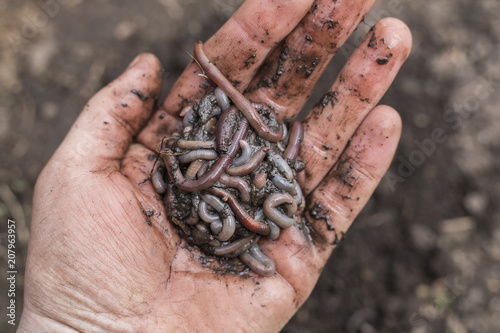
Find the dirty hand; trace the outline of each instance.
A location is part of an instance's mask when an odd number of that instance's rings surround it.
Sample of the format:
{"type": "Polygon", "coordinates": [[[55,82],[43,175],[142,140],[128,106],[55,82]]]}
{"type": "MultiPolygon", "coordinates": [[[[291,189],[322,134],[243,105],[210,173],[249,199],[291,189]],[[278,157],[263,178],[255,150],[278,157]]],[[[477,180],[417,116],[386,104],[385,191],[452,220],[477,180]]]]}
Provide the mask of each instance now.
{"type": "MultiPolygon", "coordinates": [[[[246,276],[216,273],[213,269],[217,262],[203,266],[201,252],[179,237],[174,226],[166,220],[163,205],[149,182],[143,182],[152,168],[154,151],[162,137],[171,133],[179,122],[178,114],[187,99],[195,100],[204,95],[203,85],[207,82],[193,61],[183,73],[158,111],[151,115],[161,84],[161,65],[154,56],[145,54],[138,57],[117,80],[104,88],[92,98],[40,176],[35,191],[25,288],[25,302],[20,331],[63,331],[67,330],[133,332],[234,331],[269,332],[281,329],[309,295],[333,249],[367,201],[390,164],[399,139],[401,124],[397,112],[386,106],[376,106],[411,50],[411,36],[407,27],[396,19],[384,19],[375,25],[348,61],[331,88],[304,119],[305,137],[299,156],[307,163],[304,191],[308,201],[301,223],[283,231],[277,241],[261,240],[261,248],[276,264],[276,275],[263,278],[250,273],[246,276]]],[[[326,65],[373,4],[374,0],[346,1],[312,0],[247,0],[228,22],[205,45],[205,53],[241,92],[247,89],[247,98],[273,106],[282,119],[295,117],[303,106],[326,65]]]]}

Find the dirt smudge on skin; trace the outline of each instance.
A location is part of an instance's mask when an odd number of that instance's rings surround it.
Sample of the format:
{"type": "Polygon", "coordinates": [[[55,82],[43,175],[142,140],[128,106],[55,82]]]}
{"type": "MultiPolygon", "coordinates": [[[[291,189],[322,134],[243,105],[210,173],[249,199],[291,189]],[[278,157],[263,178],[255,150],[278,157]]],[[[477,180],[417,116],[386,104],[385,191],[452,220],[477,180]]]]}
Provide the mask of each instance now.
{"type": "Polygon", "coordinates": [[[328,230],[335,231],[335,228],[328,214],[329,210],[324,208],[322,204],[316,201],[315,201],[312,206],[309,210],[309,214],[313,219],[317,220],[324,219],[327,225],[328,230]]]}
{"type": "Polygon", "coordinates": [[[136,89],[132,89],[130,92],[136,95],[143,101],[144,101],[148,100],[150,96],[149,94],[145,94],[140,91],[136,89]]]}
{"type": "Polygon", "coordinates": [[[288,55],[290,51],[290,48],[285,44],[283,44],[281,50],[278,60],[278,66],[276,70],[275,74],[272,79],[273,82],[277,82],[283,73],[283,68],[284,64],[288,58],[288,55]]]}

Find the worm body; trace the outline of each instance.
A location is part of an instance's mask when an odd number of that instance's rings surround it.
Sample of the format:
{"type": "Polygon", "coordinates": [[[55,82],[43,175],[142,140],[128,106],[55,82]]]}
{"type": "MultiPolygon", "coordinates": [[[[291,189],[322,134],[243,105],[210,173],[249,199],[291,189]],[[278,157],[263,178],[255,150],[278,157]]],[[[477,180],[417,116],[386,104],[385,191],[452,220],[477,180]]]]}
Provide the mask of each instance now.
{"type": "Polygon", "coordinates": [[[282,228],[287,228],[295,224],[295,220],[289,216],[292,216],[297,210],[297,205],[295,201],[291,195],[287,193],[285,194],[275,193],[267,198],[263,204],[264,214],[273,222],[282,228]],[[276,208],[278,206],[282,204],[286,204],[287,208],[288,216],[282,213],[276,208]]]}
{"type": "Polygon", "coordinates": [[[230,107],[230,103],[229,98],[223,90],[219,88],[216,88],[214,92],[217,100],[217,102],[222,110],[223,111],[230,107]]]}
{"type": "Polygon", "coordinates": [[[297,157],[301,141],[302,142],[303,141],[304,133],[303,125],[299,122],[294,122],[294,123],[291,130],[288,145],[283,155],[283,157],[291,160],[295,160],[297,157]]]}
{"type": "Polygon", "coordinates": [[[251,148],[247,141],[243,140],[240,140],[239,143],[241,150],[242,151],[240,156],[239,157],[234,159],[232,163],[233,166],[239,166],[246,163],[252,156],[251,152],[251,148]]]}
{"type": "Polygon", "coordinates": [[[270,230],[269,226],[262,222],[254,220],[245,210],[239,203],[233,195],[226,191],[222,189],[216,188],[210,188],[209,190],[211,193],[228,202],[229,205],[240,222],[242,224],[249,230],[253,232],[258,233],[262,235],[268,235],[270,230]]]}
{"type": "Polygon", "coordinates": [[[289,192],[291,192],[295,187],[294,183],[286,179],[280,174],[276,174],[273,178],[272,180],[274,185],[280,189],[289,192]]]}
{"type": "Polygon", "coordinates": [[[200,150],[195,150],[185,154],[178,157],[178,161],[181,163],[185,164],[186,163],[190,163],[196,160],[212,160],[217,159],[218,155],[214,150],[204,149],[198,149],[200,150]]]}
{"type": "Polygon", "coordinates": [[[240,239],[231,243],[220,247],[216,247],[214,250],[214,254],[221,256],[231,257],[230,256],[230,254],[233,254],[239,250],[247,246],[247,250],[252,244],[252,240],[254,240],[256,234],[252,234],[248,236],[240,239]]]}
{"type": "Polygon", "coordinates": [[[151,177],[152,182],[153,186],[157,193],[161,194],[165,193],[167,188],[166,187],[165,181],[163,179],[163,172],[162,167],[158,167],[153,173],[151,177]]]}
{"type": "Polygon", "coordinates": [[[215,149],[216,145],[214,141],[197,141],[179,140],[178,142],[177,140],[177,145],[179,148],[188,149],[215,149]]]}
{"type": "Polygon", "coordinates": [[[216,213],[210,213],[208,210],[208,205],[205,200],[201,200],[199,206],[199,215],[202,220],[207,223],[212,223],[221,219],[218,214],[216,213]]]}
{"type": "Polygon", "coordinates": [[[252,156],[245,164],[235,167],[231,167],[227,169],[227,174],[235,176],[244,176],[249,174],[256,169],[266,156],[267,152],[269,151],[269,147],[263,147],[252,156]]]}
{"type": "Polygon", "coordinates": [[[305,163],[297,158],[304,135],[303,125],[295,121],[290,127],[278,118],[272,107],[244,97],[204,54],[202,43],[196,43],[194,56],[203,76],[213,82],[199,87],[207,90],[206,95],[184,107],[180,113],[182,121],[169,136],[164,138],[159,146],[160,166],[151,173],[151,181],[154,188],[163,197],[168,219],[176,226],[178,234],[207,254],[222,258],[238,258],[255,273],[264,276],[272,276],[275,271],[275,263],[262,252],[258,244],[261,237],[266,237],[271,240],[278,240],[282,229],[292,227],[304,206],[304,198],[299,184],[303,184],[305,163]]]}
{"type": "Polygon", "coordinates": [[[283,173],[286,178],[290,180],[294,177],[293,173],[287,162],[283,159],[284,158],[273,151],[269,151],[268,155],[268,159],[279,171],[283,173]]]}
{"type": "Polygon", "coordinates": [[[239,258],[253,271],[258,274],[262,276],[272,276],[275,272],[275,265],[273,261],[262,252],[258,244],[254,244],[249,250],[248,252],[241,254],[239,258]]]}
{"type": "Polygon", "coordinates": [[[274,142],[278,142],[283,136],[283,131],[281,123],[279,131],[274,132],[267,126],[253,106],[251,102],[249,101],[235,88],[231,84],[218,69],[206,56],[203,50],[203,44],[199,41],[195,46],[194,51],[194,55],[210,79],[216,83],[226,94],[246,117],[252,126],[260,136],[269,141],[274,142]]]}
{"type": "Polygon", "coordinates": [[[260,173],[256,175],[253,182],[256,187],[256,188],[261,189],[265,186],[267,179],[267,174],[265,173],[260,173]]]}
{"type": "Polygon", "coordinates": [[[246,181],[243,178],[239,177],[235,177],[229,176],[225,174],[222,174],[220,178],[220,182],[225,185],[235,188],[239,190],[242,201],[246,203],[250,202],[250,191],[251,191],[250,187],[246,181]]]}

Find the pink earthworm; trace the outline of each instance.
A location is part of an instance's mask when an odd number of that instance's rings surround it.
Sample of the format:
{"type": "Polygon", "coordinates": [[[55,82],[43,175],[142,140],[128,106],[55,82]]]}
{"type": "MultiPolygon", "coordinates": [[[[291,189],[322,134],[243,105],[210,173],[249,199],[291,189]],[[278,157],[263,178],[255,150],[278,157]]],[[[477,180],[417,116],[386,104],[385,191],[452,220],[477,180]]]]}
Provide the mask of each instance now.
{"type": "Polygon", "coordinates": [[[244,227],[250,231],[263,235],[268,235],[270,231],[269,226],[263,222],[257,221],[250,216],[240,204],[236,198],[229,192],[219,188],[213,187],[208,189],[208,191],[218,197],[227,202],[238,220],[244,227]]]}
{"type": "Polygon", "coordinates": [[[200,40],[194,47],[194,56],[206,74],[219,88],[223,90],[226,94],[244,115],[248,120],[250,124],[261,137],[272,142],[277,142],[281,140],[283,136],[283,131],[280,120],[279,131],[275,132],[272,131],[263,120],[253,106],[251,102],[242,95],[207,57],[204,52],[203,48],[203,44],[200,40]]]}
{"type": "Polygon", "coordinates": [[[206,149],[197,149],[199,150],[194,150],[187,153],[183,155],[178,156],[178,161],[183,164],[190,163],[196,160],[213,160],[217,159],[218,155],[214,150],[206,149]]]}
{"type": "Polygon", "coordinates": [[[250,202],[250,191],[251,191],[250,187],[246,181],[243,178],[230,176],[226,174],[222,174],[219,180],[222,184],[227,185],[225,186],[236,188],[240,193],[241,198],[243,202],[248,203],[250,202]]]}
{"type": "Polygon", "coordinates": [[[182,140],[182,139],[177,141],[177,147],[184,149],[188,149],[192,150],[197,149],[215,149],[216,145],[214,141],[196,141],[182,140]]]}
{"type": "Polygon", "coordinates": [[[185,177],[190,180],[195,179],[196,176],[202,166],[204,165],[205,161],[203,160],[196,160],[192,162],[191,163],[186,171],[185,177]]]}

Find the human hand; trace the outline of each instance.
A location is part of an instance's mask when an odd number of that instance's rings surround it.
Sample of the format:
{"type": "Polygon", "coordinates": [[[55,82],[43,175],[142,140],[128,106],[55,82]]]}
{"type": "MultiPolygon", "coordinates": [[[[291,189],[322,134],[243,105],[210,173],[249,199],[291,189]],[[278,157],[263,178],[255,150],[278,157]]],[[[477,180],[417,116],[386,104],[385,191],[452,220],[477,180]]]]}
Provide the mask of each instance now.
{"type": "MultiPolygon", "coordinates": [[[[25,305],[20,330],[31,331],[42,328],[49,331],[77,330],[82,331],[200,331],[209,328],[213,331],[279,331],[309,295],[326,261],[337,243],[371,195],[390,163],[398,142],[401,124],[397,112],[386,106],[375,107],[409,53],[412,38],[405,25],[395,19],[385,19],[377,24],[353,54],[324,99],[304,120],[305,137],[299,156],[307,162],[304,192],[308,197],[302,226],[297,225],[282,231],[279,241],[260,241],[262,250],[275,261],[277,273],[270,277],[244,276],[214,272],[218,262],[203,264],[205,255],[179,237],[174,226],[166,219],[163,204],[149,182],[143,182],[155,162],[150,159],[162,137],[173,132],[179,124],[178,114],[188,99],[194,101],[204,95],[206,82],[195,63],[191,63],[179,79],[160,109],[150,116],[161,85],[160,63],[152,55],[143,55],[118,79],[103,89],[92,98],[40,176],[35,191],[32,225],[25,285],[25,305]]],[[[247,98],[273,106],[281,118],[293,118],[300,111],[329,60],[352,32],[375,1],[261,1],[247,0],[235,14],[205,45],[206,54],[240,91],[248,89],[247,98]]]]}

